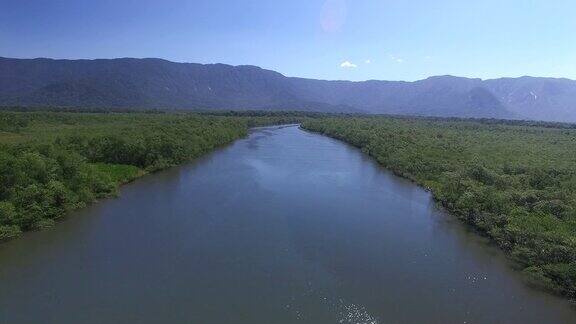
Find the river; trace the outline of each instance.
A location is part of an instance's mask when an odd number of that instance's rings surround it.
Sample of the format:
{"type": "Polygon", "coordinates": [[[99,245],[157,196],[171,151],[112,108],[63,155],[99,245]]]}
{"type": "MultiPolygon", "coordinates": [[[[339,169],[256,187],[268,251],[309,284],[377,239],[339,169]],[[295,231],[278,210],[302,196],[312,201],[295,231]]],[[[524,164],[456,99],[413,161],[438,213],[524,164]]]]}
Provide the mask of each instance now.
{"type": "Polygon", "coordinates": [[[429,192],[386,171],[358,150],[338,141],[292,127],[255,128],[248,137],[186,165],[145,177],[123,187],[119,198],[104,200],[78,211],[50,230],[26,234],[23,238],[0,245],[0,323],[8,323],[398,323],[576,323],[576,310],[562,299],[528,288],[500,251],[455,219],[436,208],[429,192]]]}

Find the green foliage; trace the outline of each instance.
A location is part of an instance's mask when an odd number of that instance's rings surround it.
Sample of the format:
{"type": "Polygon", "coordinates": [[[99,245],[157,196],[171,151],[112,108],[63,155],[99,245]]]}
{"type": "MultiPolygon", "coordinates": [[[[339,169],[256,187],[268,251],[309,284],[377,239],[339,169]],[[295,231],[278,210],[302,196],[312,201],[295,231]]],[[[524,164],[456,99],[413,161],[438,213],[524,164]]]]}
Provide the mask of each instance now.
{"type": "Polygon", "coordinates": [[[547,275],[545,271],[541,268],[537,266],[531,266],[523,270],[523,273],[528,283],[536,287],[559,293],[562,292],[562,288],[551,279],[547,275]]]}
{"type": "Polygon", "coordinates": [[[0,225],[0,242],[6,241],[17,237],[21,234],[21,232],[20,228],[16,225],[0,225]]]}
{"type": "Polygon", "coordinates": [[[116,164],[94,163],[93,166],[99,173],[103,173],[108,175],[114,182],[122,184],[132,181],[145,173],[142,170],[135,166],[129,165],[116,164]]]}
{"type": "Polygon", "coordinates": [[[528,125],[518,122],[505,123],[501,122],[376,117],[372,118],[319,118],[305,120],[303,127],[353,144],[372,156],[385,167],[430,189],[437,200],[448,210],[485,233],[522,265],[529,279],[574,298],[576,293],[576,130],[565,124],[542,124],[528,125]]]}
{"type": "Polygon", "coordinates": [[[37,112],[0,112],[0,242],[19,236],[21,231],[46,229],[70,210],[84,206],[96,199],[115,195],[118,186],[146,173],[179,164],[197,157],[247,134],[247,124],[271,123],[280,122],[282,117],[248,117],[204,116],[188,114],[112,114],[37,112]]]}

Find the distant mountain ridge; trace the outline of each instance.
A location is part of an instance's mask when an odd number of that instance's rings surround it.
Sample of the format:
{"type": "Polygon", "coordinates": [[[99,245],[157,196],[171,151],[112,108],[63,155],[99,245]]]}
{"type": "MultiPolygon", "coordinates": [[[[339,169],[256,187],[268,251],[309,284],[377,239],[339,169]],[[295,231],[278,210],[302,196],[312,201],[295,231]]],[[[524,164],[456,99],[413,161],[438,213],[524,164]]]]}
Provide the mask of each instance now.
{"type": "Polygon", "coordinates": [[[380,114],[403,114],[407,115],[529,119],[552,121],[576,121],[576,81],[563,79],[524,77],[486,80],[447,76],[438,76],[412,82],[396,81],[332,81],[287,77],[277,72],[253,66],[235,66],[220,64],[177,63],[159,59],[137,59],[131,58],[84,60],[17,59],[0,57],[0,105],[111,108],[217,110],[221,109],[232,110],[293,110],[335,112],[360,112],[380,114]]]}

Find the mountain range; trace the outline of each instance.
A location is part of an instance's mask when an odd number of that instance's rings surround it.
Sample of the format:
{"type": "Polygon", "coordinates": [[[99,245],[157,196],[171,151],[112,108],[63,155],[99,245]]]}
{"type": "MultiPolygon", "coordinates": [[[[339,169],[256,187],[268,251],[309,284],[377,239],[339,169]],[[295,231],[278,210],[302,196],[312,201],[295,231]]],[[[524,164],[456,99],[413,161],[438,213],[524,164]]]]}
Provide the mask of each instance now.
{"type": "Polygon", "coordinates": [[[177,63],[159,59],[139,59],[129,58],[84,60],[26,59],[0,58],[0,106],[28,106],[41,107],[50,106],[84,108],[176,109],[189,110],[291,110],[333,112],[358,112],[376,114],[392,114],[449,117],[468,117],[526,119],[551,121],[576,122],[576,81],[567,79],[527,77],[484,80],[449,76],[436,76],[414,82],[396,81],[332,81],[287,77],[277,72],[253,66],[235,66],[220,64],[177,63]]]}

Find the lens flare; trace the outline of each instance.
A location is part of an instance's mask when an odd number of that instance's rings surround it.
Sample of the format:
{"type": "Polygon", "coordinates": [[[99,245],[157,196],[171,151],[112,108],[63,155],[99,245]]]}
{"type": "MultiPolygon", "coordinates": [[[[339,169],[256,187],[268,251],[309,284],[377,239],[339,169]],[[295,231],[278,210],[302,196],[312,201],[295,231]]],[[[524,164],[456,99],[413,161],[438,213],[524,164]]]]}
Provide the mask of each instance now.
{"type": "Polygon", "coordinates": [[[346,19],[347,12],[346,1],[344,0],[326,0],[322,7],[320,21],[322,29],[327,32],[336,32],[340,30],[344,24],[346,19]]]}

